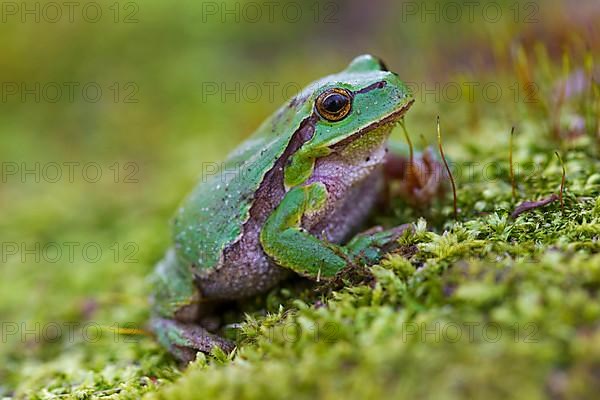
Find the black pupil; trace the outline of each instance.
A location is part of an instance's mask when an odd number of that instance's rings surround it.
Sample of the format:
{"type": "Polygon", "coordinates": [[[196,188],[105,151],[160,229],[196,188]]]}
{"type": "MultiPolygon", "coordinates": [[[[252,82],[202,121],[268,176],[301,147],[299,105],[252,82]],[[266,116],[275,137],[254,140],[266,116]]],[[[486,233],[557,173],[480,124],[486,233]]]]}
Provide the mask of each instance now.
{"type": "Polygon", "coordinates": [[[334,93],[329,95],[324,99],[323,104],[324,109],[328,112],[334,114],[340,112],[346,105],[348,101],[347,97],[344,96],[338,93],[334,93]]]}

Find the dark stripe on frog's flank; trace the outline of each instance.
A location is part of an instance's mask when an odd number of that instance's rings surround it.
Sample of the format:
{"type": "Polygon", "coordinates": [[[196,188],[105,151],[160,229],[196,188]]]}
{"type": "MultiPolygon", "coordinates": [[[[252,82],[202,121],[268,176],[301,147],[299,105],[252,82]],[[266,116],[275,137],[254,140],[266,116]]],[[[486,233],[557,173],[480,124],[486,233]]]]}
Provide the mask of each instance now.
{"type": "Polygon", "coordinates": [[[227,245],[223,252],[223,259],[217,273],[211,273],[207,271],[202,275],[195,274],[196,285],[204,297],[214,299],[231,299],[251,296],[261,292],[274,285],[286,276],[287,272],[283,269],[274,267],[262,249],[259,237],[260,231],[266,220],[280,204],[286,193],[284,185],[284,167],[293,154],[305,143],[313,137],[319,116],[314,112],[309,117],[304,119],[293,135],[282,155],[266,174],[258,189],[254,194],[249,212],[249,218],[243,225],[241,236],[235,241],[227,245]],[[245,270],[247,274],[240,276],[239,269],[245,270]]]}
{"type": "MultiPolygon", "coordinates": [[[[298,151],[302,145],[311,140],[314,135],[316,124],[320,118],[314,110],[311,115],[303,120],[292,136],[292,137],[283,153],[277,160],[273,166],[266,174],[258,189],[254,194],[252,201],[252,205],[249,212],[251,218],[244,223],[244,231],[246,226],[257,213],[256,211],[261,205],[266,203],[268,199],[262,199],[262,202],[258,202],[258,197],[264,191],[264,187],[268,184],[279,187],[284,193],[284,174],[283,169],[290,160],[292,155],[298,151]]],[[[281,199],[278,199],[270,197],[268,200],[272,201],[278,205],[281,199]]]]}
{"type": "MultiPolygon", "coordinates": [[[[313,115],[312,102],[301,102],[292,107],[283,106],[270,118],[262,124],[254,134],[229,155],[225,162],[219,165],[219,170],[203,178],[185,201],[174,219],[173,232],[177,258],[184,265],[194,265],[194,272],[201,275],[221,265],[224,249],[239,240],[243,232],[243,227],[250,217],[250,209],[253,203],[253,198],[267,174],[282,156],[292,140],[295,132],[300,130],[313,115]]],[[[203,171],[209,173],[214,171],[203,171]]]]}
{"type": "Polygon", "coordinates": [[[379,81],[357,91],[353,93],[356,94],[363,94],[371,91],[376,89],[380,89],[386,86],[388,82],[384,81],[379,81]]]}

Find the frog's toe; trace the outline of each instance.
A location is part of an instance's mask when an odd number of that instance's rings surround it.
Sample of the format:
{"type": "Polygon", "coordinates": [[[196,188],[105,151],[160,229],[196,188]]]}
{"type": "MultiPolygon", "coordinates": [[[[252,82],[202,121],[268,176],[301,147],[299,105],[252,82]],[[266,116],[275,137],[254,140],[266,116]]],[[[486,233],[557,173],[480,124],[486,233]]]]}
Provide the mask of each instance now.
{"type": "Polygon", "coordinates": [[[180,361],[187,364],[187,363],[196,359],[197,352],[209,353],[216,347],[221,348],[224,352],[229,353],[235,348],[234,343],[209,332],[199,325],[179,322],[171,319],[153,318],[151,321],[151,328],[156,335],[159,342],[168,349],[172,355],[180,361]]]}

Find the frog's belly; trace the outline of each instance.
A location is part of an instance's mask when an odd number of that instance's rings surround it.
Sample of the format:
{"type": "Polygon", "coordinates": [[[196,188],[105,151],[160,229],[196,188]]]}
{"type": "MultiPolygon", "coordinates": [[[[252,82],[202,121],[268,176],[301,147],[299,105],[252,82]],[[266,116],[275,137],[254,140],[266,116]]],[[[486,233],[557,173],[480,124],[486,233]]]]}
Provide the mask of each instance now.
{"type": "Polygon", "coordinates": [[[265,202],[259,202],[260,208],[251,211],[251,218],[244,227],[244,232],[240,240],[225,249],[222,262],[219,267],[207,275],[200,277],[197,281],[197,285],[203,298],[217,300],[235,300],[262,293],[274,286],[287,276],[290,272],[271,262],[262,249],[259,237],[261,228],[268,217],[273,211],[285,194],[283,187],[274,186],[269,189],[270,193],[265,198],[265,202]]]}
{"type": "MultiPolygon", "coordinates": [[[[326,238],[329,242],[336,243],[344,243],[363,226],[365,220],[374,208],[380,199],[383,185],[383,173],[378,169],[359,184],[347,190],[339,190],[344,193],[343,197],[336,198],[332,195],[332,200],[324,210],[308,219],[303,220],[304,227],[315,236],[326,238]]],[[[344,184],[339,182],[336,181],[332,182],[324,182],[326,185],[330,194],[336,191],[335,185],[344,184]]]]}
{"type": "MultiPolygon", "coordinates": [[[[198,278],[197,284],[203,298],[213,300],[234,300],[251,296],[265,292],[290,275],[290,271],[273,263],[262,249],[259,239],[260,229],[275,205],[271,203],[271,207],[266,207],[254,216],[256,223],[248,224],[242,239],[226,249],[223,262],[220,267],[208,275],[198,278]]],[[[379,198],[382,180],[382,175],[378,169],[359,184],[351,189],[342,197],[332,197],[330,202],[322,212],[303,222],[304,227],[317,237],[326,237],[331,243],[342,243],[359,229],[379,198]]],[[[284,195],[283,187],[281,190],[276,189],[269,194],[274,203],[278,203],[277,199],[281,199],[284,195]]],[[[334,182],[325,182],[333,192],[334,182]]]]}
{"type": "Polygon", "coordinates": [[[224,252],[224,260],[220,267],[209,274],[198,279],[197,284],[203,298],[215,300],[235,300],[255,295],[267,291],[289,275],[289,271],[272,263],[263,251],[259,241],[259,231],[247,232],[240,241],[234,244],[224,252]]]}

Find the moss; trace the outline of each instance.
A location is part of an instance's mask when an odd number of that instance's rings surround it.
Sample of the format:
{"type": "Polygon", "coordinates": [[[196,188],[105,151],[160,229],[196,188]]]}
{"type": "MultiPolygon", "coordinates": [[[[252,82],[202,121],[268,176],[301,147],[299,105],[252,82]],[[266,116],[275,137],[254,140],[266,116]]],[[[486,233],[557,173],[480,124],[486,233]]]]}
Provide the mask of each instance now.
{"type": "MultiPolygon", "coordinates": [[[[182,373],[148,335],[117,335],[107,327],[102,327],[103,338],[93,343],[84,339],[33,344],[5,354],[10,381],[17,382],[16,395],[34,398],[66,394],[78,398],[108,397],[135,398],[145,394],[152,398],[315,398],[383,396],[452,398],[559,397],[582,397],[596,390],[600,356],[600,301],[600,256],[598,249],[600,218],[597,186],[588,184],[600,167],[598,160],[578,148],[568,152],[569,178],[564,211],[557,202],[513,219],[509,216],[514,205],[506,179],[490,183],[476,178],[459,184],[460,221],[451,220],[452,210],[445,205],[441,211],[449,217],[439,226],[428,226],[425,219],[416,220],[414,232],[401,237],[401,244],[412,251],[390,255],[378,266],[371,267],[372,281],[323,292],[320,299],[302,286],[300,293],[281,288],[266,296],[266,307],[273,313],[250,313],[238,329],[233,329],[239,344],[236,354],[202,356],[182,373]],[[494,192],[494,202],[485,203],[485,213],[465,206],[481,195],[482,184],[494,192]],[[27,358],[28,351],[38,358],[27,358]]],[[[143,300],[146,285],[129,287],[125,298],[106,297],[102,300],[112,305],[92,311],[95,322],[120,316],[135,327],[143,327],[147,309],[143,300]]],[[[555,190],[561,179],[560,169],[546,166],[542,178],[531,182],[541,196],[555,190]]],[[[85,318],[77,306],[60,309],[64,318],[85,318]]],[[[394,214],[406,211],[399,203],[394,214]]],[[[533,192],[525,181],[522,191],[533,192]]]]}

